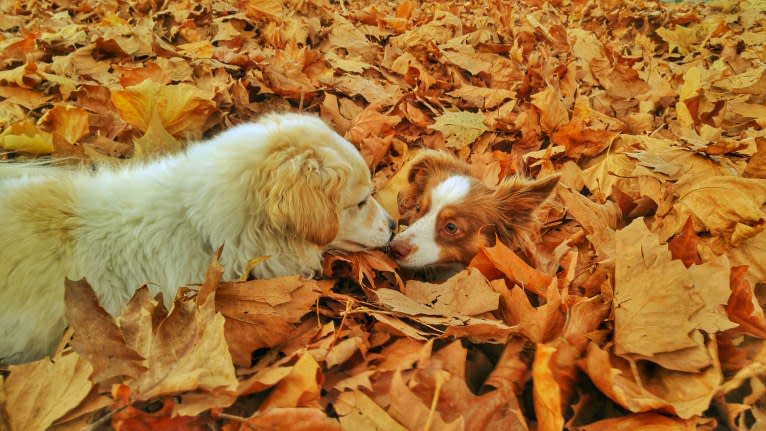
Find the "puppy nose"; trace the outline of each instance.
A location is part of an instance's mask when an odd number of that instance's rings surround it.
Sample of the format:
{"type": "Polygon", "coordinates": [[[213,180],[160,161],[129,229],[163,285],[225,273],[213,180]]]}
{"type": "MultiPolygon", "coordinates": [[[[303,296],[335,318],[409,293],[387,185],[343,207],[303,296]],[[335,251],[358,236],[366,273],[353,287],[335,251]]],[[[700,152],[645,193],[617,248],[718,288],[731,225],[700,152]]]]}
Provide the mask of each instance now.
{"type": "Polygon", "coordinates": [[[390,248],[392,256],[396,259],[401,259],[405,257],[410,254],[412,250],[412,246],[408,242],[404,241],[395,241],[390,244],[390,248]]]}
{"type": "Polygon", "coordinates": [[[397,226],[397,222],[393,218],[389,218],[388,222],[389,228],[392,232],[393,231],[395,230],[397,226]]]}

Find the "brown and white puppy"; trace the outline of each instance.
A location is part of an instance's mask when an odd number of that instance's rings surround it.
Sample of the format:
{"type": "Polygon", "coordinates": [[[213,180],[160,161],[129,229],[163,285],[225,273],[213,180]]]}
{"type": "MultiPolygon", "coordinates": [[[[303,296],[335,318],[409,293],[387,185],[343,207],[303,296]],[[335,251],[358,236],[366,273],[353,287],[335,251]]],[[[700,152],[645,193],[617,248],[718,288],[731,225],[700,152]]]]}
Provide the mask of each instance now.
{"type": "Polygon", "coordinates": [[[530,234],[536,219],[535,211],[548,197],[558,182],[558,176],[548,177],[532,182],[515,177],[504,180],[493,189],[471,175],[467,164],[448,154],[425,149],[412,160],[408,174],[408,185],[397,195],[401,222],[409,226],[404,231],[398,234],[390,244],[391,253],[403,268],[423,268],[431,265],[454,264],[466,266],[482,247],[494,245],[496,238],[506,245],[529,255],[531,246],[530,234]]]}
{"type": "Polygon", "coordinates": [[[211,256],[220,245],[225,246],[220,260],[231,279],[243,273],[251,257],[270,256],[251,271],[258,278],[297,274],[310,277],[320,273],[323,252],[329,249],[357,250],[385,246],[391,239],[395,222],[371,196],[373,188],[369,169],[356,148],[315,116],[295,114],[267,115],[259,121],[237,126],[206,141],[193,144],[184,152],[140,165],[91,173],[80,170],[52,169],[48,171],[39,167],[0,163],[0,329],[0,362],[11,363],[37,358],[49,353],[64,330],[64,279],[87,278],[108,312],[116,314],[138,287],[145,284],[171,301],[178,286],[202,281],[211,256]]]}

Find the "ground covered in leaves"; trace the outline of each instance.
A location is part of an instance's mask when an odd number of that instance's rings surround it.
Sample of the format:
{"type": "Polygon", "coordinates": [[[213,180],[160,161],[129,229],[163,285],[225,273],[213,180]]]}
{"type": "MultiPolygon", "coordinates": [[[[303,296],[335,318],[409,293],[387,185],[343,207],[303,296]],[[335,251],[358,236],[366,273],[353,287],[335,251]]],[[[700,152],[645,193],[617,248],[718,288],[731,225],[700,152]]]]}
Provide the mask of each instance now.
{"type": "Polygon", "coordinates": [[[102,311],[86,283],[67,286],[68,317],[75,337],[55,358],[11,367],[0,379],[0,428],[17,431],[95,428],[126,430],[378,429],[487,430],[746,429],[766,428],[766,322],[764,315],[766,272],[766,5],[762,0],[714,1],[692,5],[639,1],[450,1],[208,0],[199,2],[138,0],[1,0],[0,11],[0,144],[14,158],[48,155],[111,163],[176,151],[187,142],[274,110],[317,112],[359,148],[374,173],[379,196],[393,214],[402,165],[417,148],[441,148],[469,161],[476,174],[492,185],[506,175],[542,176],[560,172],[561,184],[545,211],[534,269],[501,245],[481,251],[470,268],[440,285],[403,276],[383,253],[327,257],[325,278],[224,281],[215,262],[202,286],[182,288],[170,312],[141,288],[117,320],[102,311]]]}

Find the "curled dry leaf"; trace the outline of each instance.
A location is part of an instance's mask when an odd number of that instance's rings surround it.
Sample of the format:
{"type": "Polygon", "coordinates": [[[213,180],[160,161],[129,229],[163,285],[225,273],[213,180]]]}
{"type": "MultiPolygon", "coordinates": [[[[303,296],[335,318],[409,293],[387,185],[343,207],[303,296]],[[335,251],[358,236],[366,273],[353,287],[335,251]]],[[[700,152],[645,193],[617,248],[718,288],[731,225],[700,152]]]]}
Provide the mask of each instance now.
{"type": "Polygon", "coordinates": [[[498,275],[504,275],[512,282],[540,296],[545,296],[547,290],[553,279],[534,268],[525,262],[509,248],[499,241],[496,241],[496,245],[492,247],[482,247],[477,255],[471,262],[470,266],[479,269],[487,278],[492,279],[497,278],[498,275]]]}

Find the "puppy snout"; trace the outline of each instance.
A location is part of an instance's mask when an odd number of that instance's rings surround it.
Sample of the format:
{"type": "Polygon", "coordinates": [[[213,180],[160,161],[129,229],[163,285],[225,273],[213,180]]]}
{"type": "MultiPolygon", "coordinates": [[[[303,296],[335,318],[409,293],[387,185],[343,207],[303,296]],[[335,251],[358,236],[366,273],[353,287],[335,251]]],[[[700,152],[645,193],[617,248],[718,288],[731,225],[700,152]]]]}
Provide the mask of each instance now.
{"type": "Polygon", "coordinates": [[[413,249],[412,245],[405,241],[395,241],[390,244],[390,248],[392,256],[397,260],[402,259],[409,255],[413,249]]]}

